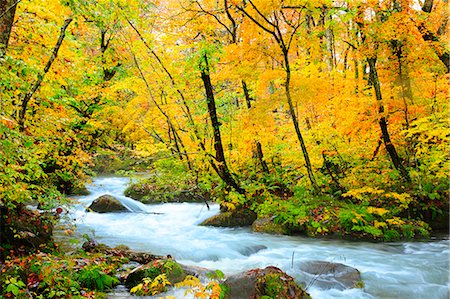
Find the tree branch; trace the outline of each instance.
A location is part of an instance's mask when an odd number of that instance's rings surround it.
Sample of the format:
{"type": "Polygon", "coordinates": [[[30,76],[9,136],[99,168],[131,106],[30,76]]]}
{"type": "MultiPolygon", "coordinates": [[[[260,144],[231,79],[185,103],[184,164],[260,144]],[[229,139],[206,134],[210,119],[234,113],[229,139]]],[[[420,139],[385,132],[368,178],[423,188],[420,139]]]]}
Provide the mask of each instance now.
{"type": "Polygon", "coordinates": [[[61,45],[64,39],[66,30],[69,25],[73,20],[70,18],[66,19],[64,24],[61,28],[60,34],[58,40],[53,49],[52,54],[47,63],[45,67],[42,75],[38,75],[37,79],[28,93],[26,93],[22,101],[22,105],[19,114],[19,121],[18,119],[19,126],[22,131],[24,130],[24,125],[26,114],[27,107],[28,103],[39,88],[45,76],[48,72],[53,63],[56,58],[61,45]]]}

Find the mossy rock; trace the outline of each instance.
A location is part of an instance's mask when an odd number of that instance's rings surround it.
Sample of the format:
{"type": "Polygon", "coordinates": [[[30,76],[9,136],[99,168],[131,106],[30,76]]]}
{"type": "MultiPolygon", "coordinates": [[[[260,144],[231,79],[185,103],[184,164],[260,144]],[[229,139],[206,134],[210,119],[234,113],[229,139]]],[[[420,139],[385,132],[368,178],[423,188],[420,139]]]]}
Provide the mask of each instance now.
{"type": "Polygon", "coordinates": [[[227,298],[231,299],[238,298],[244,298],[259,299],[266,298],[289,299],[311,299],[310,295],[295,282],[294,278],[288,275],[278,268],[270,266],[263,269],[254,269],[238,274],[231,276],[226,279],[225,283],[228,287],[230,291],[227,298]]]}
{"type": "Polygon", "coordinates": [[[255,221],[257,217],[256,213],[248,209],[241,209],[243,210],[231,211],[223,212],[217,215],[211,217],[202,222],[200,225],[204,226],[227,227],[236,227],[249,226],[255,221]]]}
{"type": "Polygon", "coordinates": [[[164,274],[165,272],[166,274],[168,279],[171,283],[172,285],[176,283],[178,283],[184,280],[186,276],[185,272],[182,266],[173,260],[171,259],[167,259],[162,266],[164,274]]]}
{"type": "Polygon", "coordinates": [[[158,203],[167,202],[203,202],[209,199],[209,196],[204,192],[199,189],[187,190],[173,190],[173,188],[167,187],[159,187],[156,185],[149,183],[144,183],[140,182],[130,186],[124,191],[124,195],[131,198],[139,201],[146,204],[158,203]]]}
{"type": "Polygon", "coordinates": [[[155,266],[151,263],[145,265],[141,265],[132,270],[128,275],[125,282],[126,287],[130,288],[130,289],[135,286],[142,282],[142,279],[147,277],[148,278],[154,279],[155,278],[163,273],[161,269],[160,268],[155,266]]]}
{"type": "Polygon", "coordinates": [[[156,260],[145,265],[138,266],[130,272],[126,278],[125,284],[129,289],[141,283],[143,278],[148,278],[153,279],[162,274],[166,274],[167,278],[171,283],[173,285],[182,281],[185,279],[186,275],[181,265],[171,259],[166,260],[156,260]]]}
{"type": "Polygon", "coordinates": [[[70,189],[70,195],[75,196],[85,196],[90,194],[90,192],[86,187],[86,186],[82,184],[79,184],[70,189]]]}
{"type": "Polygon", "coordinates": [[[277,234],[288,235],[290,232],[288,228],[285,225],[276,223],[274,222],[273,218],[262,218],[254,221],[252,225],[252,230],[255,232],[265,233],[272,234],[277,234]]]}
{"type": "Polygon", "coordinates": [[[103,195],[98,198],[94,200],[88,208],[88,211],[92,211],[100,213],[117,212],[128,212],[128,210],[119,200],[114,197],[110,195],[103,195]]]}

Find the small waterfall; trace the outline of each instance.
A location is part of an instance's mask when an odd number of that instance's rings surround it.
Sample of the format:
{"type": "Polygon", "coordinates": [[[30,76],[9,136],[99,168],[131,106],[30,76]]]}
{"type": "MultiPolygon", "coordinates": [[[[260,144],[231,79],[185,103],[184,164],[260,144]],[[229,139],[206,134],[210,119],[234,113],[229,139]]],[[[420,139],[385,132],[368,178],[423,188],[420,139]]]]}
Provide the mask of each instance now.
{"type": "Polygon", "coordinates": [[[140,202],[130,198],[123,196],[116,196],[116,197],[130,212],[139,213],[144,213],[148,212],[148,207],[144,204],[140,202]]]}

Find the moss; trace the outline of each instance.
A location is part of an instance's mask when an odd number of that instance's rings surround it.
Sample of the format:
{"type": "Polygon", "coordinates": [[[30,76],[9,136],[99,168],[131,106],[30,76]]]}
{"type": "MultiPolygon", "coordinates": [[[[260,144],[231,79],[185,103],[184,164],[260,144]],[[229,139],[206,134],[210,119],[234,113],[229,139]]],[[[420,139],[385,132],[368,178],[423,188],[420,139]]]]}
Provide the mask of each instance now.
{"type": "Polygon", "coordinates": [[[276,223],[271,219],[269,218],[265,218],[261,219],[258,219],[254,221],[252,225],[252,229],[254,232],[258,232],[272,234],[279,234],[288,235],[289,233],[289,229],[284,225],[276,223]]]}
{"type": "Polygon", "coordinates": [[[257,279],[256,290],[257,298],[264,298],[268,299],[270,298],[277,299],[300,298],[304,299],[311,298],[291,277],[287,277],[284,273],[268,273],[261,277],[257,279]],[[294,293],[296,296],[292,297],[294,293]]]}
{"type": "Polygon", "coordinates": [[[278,298],[280,294],[282,294],[283,290],[285,287],[281,281],[281,275],[279,274],[267,274],[258,280],[258,284],[260,284],[263,288],[262,293],[264,296],[268,296],[272,298],[278,298]]]}
{"type": "Polygon", "coordinates": [[[173,284],[178,283],[184,280],[186,276],[186,275],[181,265],[174,261],[170,259],[164,263],[163,268],[163,272],[166,273],[168,280],[173,284]]]}
{"type": "Polygon", "coordinates": [[[366,286],[365,285],[363,281],[359,281],[355,283],[354,288],[357,288],[362,289],[366,286]]]}
{"type": "Polygon", "coordinates": [[[125,283],[126,287],[131,288],[135,286],[141,282],[143,278],[148,278],[152,279],[152,280],[164,272],[158,267],[156,266],[150,266],[152,267],[145,268],[141,270],[137,271],[131,272],[128,276],[125,283]]]}

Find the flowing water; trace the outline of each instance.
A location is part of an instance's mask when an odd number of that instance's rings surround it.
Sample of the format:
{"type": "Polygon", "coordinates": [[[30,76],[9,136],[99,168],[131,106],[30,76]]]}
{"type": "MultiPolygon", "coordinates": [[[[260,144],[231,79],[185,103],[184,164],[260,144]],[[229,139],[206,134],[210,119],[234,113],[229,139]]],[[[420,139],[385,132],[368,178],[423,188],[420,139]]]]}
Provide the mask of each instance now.
{"type": "MultiPolygon", "coordinates": [[[[218,205],[212,205],[209,211],[204,204],[192,203],[173,203],[145,205],[123,196],[123,192],[129,182],[128,178],[104,177],[95,179],[88,188],[92,193],[88,196],[78,197],[79,203],[70,210],[68,216],[77,224],[76,235],[87,234],[110,246],[124,244],[137,251],[146,251],[158,255],[172,255],[179,263],[196,265],[212,269],[219,269],[228,275],[253,268],[271,265],[278,267],[307,284],[309,293],[315,298],[381,298],[444,299],[449,298],[449,237],[423,242],[406,242],[384,243],[354,242],[335,240],[314,239],[305,237],[277,236],[255,233],[246,228],[218,228],[197,226],[205,219],[220,212],[218,205]],[[311,260],[320,260],[341,263],[358,269],[365,284],[364,289],[341,290],[337,289],[320,289],[314,282],[314,277],[308,276],[299,270],[299,264],[311,260]],[[94,199],[103,194],[111,194],[120,200],[130,209],[131,213],[86,213],[85,209],[94,199]]],[[[174,291],[177,298],[183,298],[183,291],[174,291]]]]}

